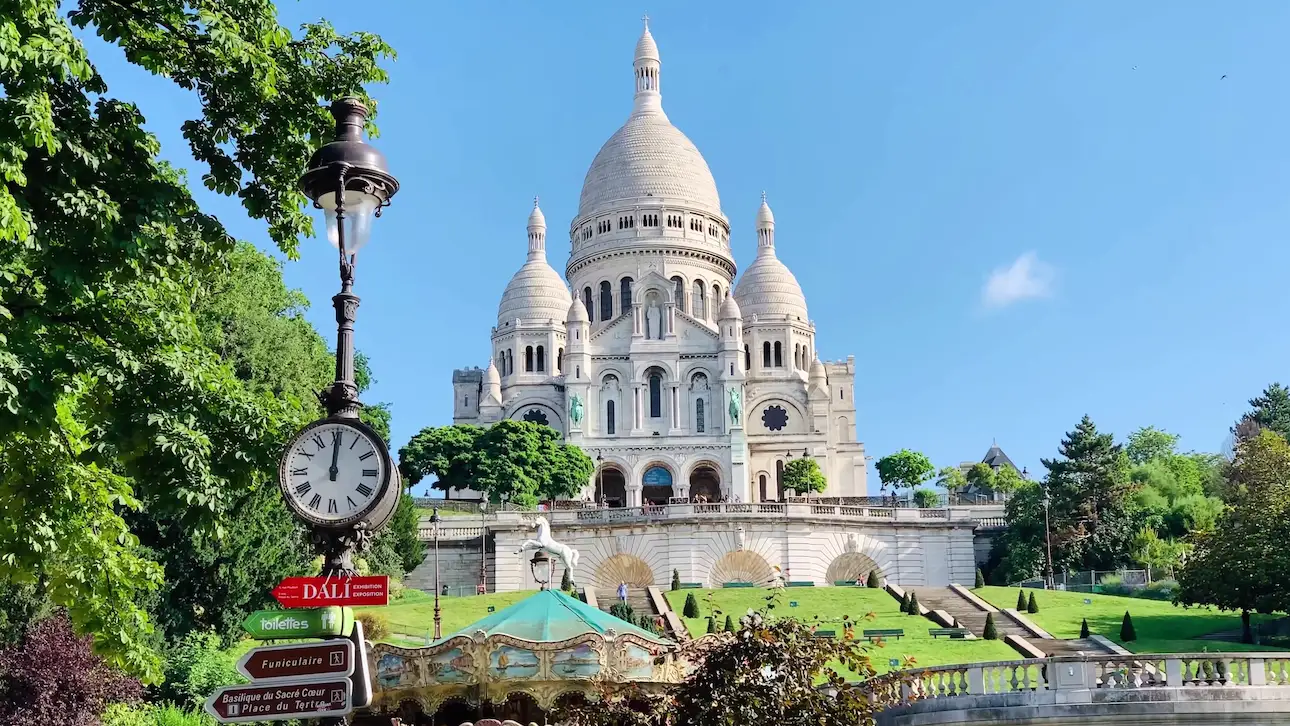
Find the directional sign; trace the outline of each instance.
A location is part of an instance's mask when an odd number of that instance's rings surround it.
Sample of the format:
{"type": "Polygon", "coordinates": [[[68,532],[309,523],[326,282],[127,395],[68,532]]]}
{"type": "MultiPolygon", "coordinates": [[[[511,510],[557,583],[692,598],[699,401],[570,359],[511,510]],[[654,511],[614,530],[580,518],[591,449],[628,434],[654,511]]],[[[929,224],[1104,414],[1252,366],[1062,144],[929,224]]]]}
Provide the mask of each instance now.
{"type": "Polygon", "coordinates": [[[299,608],[330,606],[382,606],[388,604],[389,592],[389,576],[323,577],[287,577],[272,591],[272,595],[286,608],[299,608]]]}
{"type": "Polygon", "coordinates": [[[343,678],[283,681],[273,683],[226,686],[219,689],[206,701],[205,710],[222,723],[297,719],[328,716],[342,716],[352,712],[350,680],[343,678]]]}
{"type": "Polygon", "coordinates": [[[263,646],[253,649],[244,655],[237,663],[237,670],[247,678],[253,680],[322,676],[349,677],[354,671],[354,643],[345,639],[335,639],[326,641],[298,644],[263,646]]]}
{"type": "Polygon", "coordinates": [[[308,610],[275,611],[265,610],[253,612],[243,623],[243,628],[254,638],[263,640],[274,639],[294,639],[318,637],[348,636],[353,627],[353,611],[347,607],[326,607],[308,610]]]}

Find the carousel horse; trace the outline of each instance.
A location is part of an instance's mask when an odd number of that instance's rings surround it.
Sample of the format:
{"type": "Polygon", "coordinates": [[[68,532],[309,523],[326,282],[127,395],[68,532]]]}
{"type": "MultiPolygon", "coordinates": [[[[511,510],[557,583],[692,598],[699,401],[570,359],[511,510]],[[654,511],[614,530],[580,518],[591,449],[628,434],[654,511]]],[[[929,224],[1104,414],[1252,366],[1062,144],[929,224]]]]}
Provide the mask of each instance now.
{"type": "Polygon", "coordinates": [[[579,557],[579,552],[569,546],[555,541],[550,534],[550,526],[546,518],[538,516],[533,522],[533,526],[538,530],[535,538],[524,541],[516,554],[520,554],[529,550],[544,550],[560,559],[565,569],[571,576],[578,563],[579,557]]]}

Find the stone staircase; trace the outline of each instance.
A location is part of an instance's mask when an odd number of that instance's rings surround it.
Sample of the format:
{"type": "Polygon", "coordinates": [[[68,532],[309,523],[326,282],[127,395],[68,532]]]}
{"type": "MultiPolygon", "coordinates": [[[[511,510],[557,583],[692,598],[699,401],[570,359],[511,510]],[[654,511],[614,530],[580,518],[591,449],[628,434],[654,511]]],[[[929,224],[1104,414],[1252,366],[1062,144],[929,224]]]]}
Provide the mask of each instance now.
{"type": "MultiPolygon", "coordinates": [[[[930,610],[941,610],[953,617],[958,627],[966,628],[979,639],[984,636],[987,613],[949,588],[945,587],[914,587],[909,589],[915,591],[920,605],[930,610]]],[[[1006,617],[1003,613],[996,613],[994,620],[999,639],[1003,639],[1008,635],[1014,635],[1023,638],[1029,638],[1029,633],[1006,617]]]]}
{"type": "MultiPolygon", "coordinates": [[[[642,615],[648,615],[652,617],[658,614],[652,604],[645,588],[628,588],[627,601],[638,618],[642,615]]],[[[611,607],[619,601],[615,590],[604,591],[596,589],[595,594],[598,608],[607,613],[611,611],[611,607]]]]}

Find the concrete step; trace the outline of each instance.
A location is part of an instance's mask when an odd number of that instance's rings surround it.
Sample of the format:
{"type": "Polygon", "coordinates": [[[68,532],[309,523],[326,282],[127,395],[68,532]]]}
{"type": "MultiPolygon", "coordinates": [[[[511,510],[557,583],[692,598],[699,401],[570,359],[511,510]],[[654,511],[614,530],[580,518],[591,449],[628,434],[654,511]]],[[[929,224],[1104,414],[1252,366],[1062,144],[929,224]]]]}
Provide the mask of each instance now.
{"type": "MultiPolygon", "coordinates": [[[[915,587],[910,589],[916,593],[920,605],[933,610],[943,610],[954,618],[959,627],[967,628],[972,634],[979,638],[983,638],[987,614],[976,606],[947,587],[915,587]]],[[[1001,613],[996,613],[993,620],[1000,640],[1009,635],[1015,635],[1029,639],[1029,634],[1001,613]]]]}

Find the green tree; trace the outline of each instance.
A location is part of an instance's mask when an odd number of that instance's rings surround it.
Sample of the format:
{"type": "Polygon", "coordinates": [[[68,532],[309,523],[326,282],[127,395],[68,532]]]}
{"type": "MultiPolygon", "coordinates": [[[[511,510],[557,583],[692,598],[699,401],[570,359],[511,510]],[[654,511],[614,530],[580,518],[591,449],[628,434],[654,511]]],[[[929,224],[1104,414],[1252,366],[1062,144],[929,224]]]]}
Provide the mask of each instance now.
{"type": "Polygon", "coordinates": [[[977,566],[976,570],[974,588],[982,588],[986,585],[984,574],[981,568],[977,566]]]}
{"type": "Polygon", "coordinates": [[[1290,389],[1275,382],[1270,385],[1258,396],[1248,401],[1251,408],[1233,428],[1233,433],[1238,433],[1238,429],[1242,423],[1253,424],[1259,428],[1271,430],[1290,440],[1290,389]]]}
{"type": "Polygon", "coordinates": [[[1179,438],[1177,435],[1149,426],[1138,429],[1129,435],[1124,449],[1127,457],[1131,463],[1137,465],[1146,463],[1153,460],[1166,458],[1174,455],[1179,438]]]}
{"type": "Polygon", "coordinates": [[[1039,612],[1039,608],[1033,590],[1030,594],[1025,610],[1027,613],[1034,614],[1039,612]]]}
{"type": "Polygon", "coordinates": [[[877,570],[871,570],[867,577],[866,586],[870,588],[881,588],[881,580],[877,570]]]}
{"type": "Polygon", "coordinates": [[[1130,614],[1127,610],[1123,616],[1119,639],[1123,642],[1130,642],[1136,640],[1136,632],[1130,614]]]}
{"type": "Polygon", "coordinates": [[[735,624],[731,615],[727,614],[725,619],[723,631],[725,632],[732,633],[737,633],[738,630],[735,624]]]}
{"type": "Polygon", "coordinates": [[[493,504],[504,500],[523,506],[533,506],[539,502],[578,495],[589,480],[594,469],[594,462],[576,446],[564,443],[559,433],[549,426],[527,421],[502,420],[486,428],[464,425],[427,428],[416,435],[399,451],[400,467],[409,484],[416,484],[426,475],[437,476],[436,488],[445,489],[469,488],[486,493],[493,504]]]}
{"type": "Polygon", "coordinates": [[[909,594],[909,604],[908,613],[911,615],[921,615],[921,607],[918,600],[917,594],[915,591],[911,590],[909,594]]]}
{"type": "Polygon", "coordinates": [[[912,498],[915,505],[920,508],[935,508],[940,502],[940,497],[935,491],[923,488],[914,490],[912,498]]]}
{"type": "Polygon", "coordinates": [[[881,458],[875,463],[883,488],[889,486],[896,490],[902,488],[912,489],[929,479],[935,470],[929,459],[921,453],[905,449],[899,451],[881,458]]]}
{"type": "Polygon", "coordinates": [[[681,582],[678,569],[674,569],[672,573],[671,583],[670,588],[673,591],[679,591],[681,588],[681,582]]]}
{"type": "Polygon", "coordinates": [[[941,469],[937,472],[936,484],[944,489],[947,493],[952,495],[965,489],[968,484],[965,474],[958,466],[948,466],[941,469]]]}
{"type": "Polygon", "coordinates": [[[965,476],[966,482],[978,490],[991,491],[995,491],[995,478],[996,472],[991,466],[983,462],[978,462],[971,466],[965,476]]]}
{"type": "Polygon", "coordinates": [[[784,489],[796,492],[800,495],[808,493],[819,493],[824,491],[827,485],[826,479],[817,462],[814,458],[803,457],[790,460],[784,468],[783,479],[784,489]]]}
{"type": "Polygon", "coordinates": [[[1015,609],[1020,612],[1025,612],[1027,605],[1027,600],[1025,590],[1019,590],[1016,607],[1015,609]]]}
{"type": "Polygon", "coordinates": [[[1235,495],[1212,531],[1197,533],[1194,537],[1194,549],[1179,572],[1178,601],[1183,604],[1205,604],[1242,613],[1243,642],[1252,642],[1251,612],[1283,612],[1290,608],[1290,597],[1284,585],[1290,575],[1290,556],[1286,556],[1283,544],[1290,535],[1290,446],[1281,435],[1267,429],[1239,443],[1229,473],[1229,490],[1235,495]]]}
{"type": "Polygon", "coordinates": [[[1005,577],[1011,581],[1040,574],[1045,558],[1045,492],[1049,496],[1048,518],[1054,570],[1113,569],[1131,561],[1131,540],[1137,531],[1132,514],[1132,501],[1127,459],[1110,434],[1100,433],[1090,418],[1086,415],[1061,442],[1060,457],[1042,462],[1048,470],[1043,487],[1025,484],[1010,498],[1006,508],[1008,527],[999,543],[1005,553],[1002,561],[1005,577]]]}
{"type": "Polygon", "coordinates": [[[988,640],[996,640],[999,638],[996,625],[993,618],[993,613],[988,612],[987,615],[983,631],[983,639],[988,640]]]}
{"type": "Polygon", "coordinates": [[[7,506],[0,524],[0,579],[39,583],[108,661],[150,681],[161,675],[146,605],[164,573],[129,529],[126,516],[141,509],[217,539],[228,511],[272,479],[281,443],[301,420],[302,408],[290,399],[248,389],[203,338],[193,307],[228,271],[235,244],[218,220],[197,207],[180,172],[158,158],[159,147],[132,103],[113,97],[68,24],[92,31],[123,49],[127,60],[194,93],[198,115],[184,123],[184,134],[209,190],[239,197],[248,215],[264,222],[279,249],[294,255],[299,236],[313,233],[297,181],[310,152],[333,126],[319,100],[363,92],[364,85],[386,80],[377,62],[391,50],[372,34],[339,35],[326,23],[306,25],[297,37],[278,24],[273,4],[161,1],[144,4],[86,0],[62,7],[52,0],[4,4],[6,62],[0,68],[0,259],[0,498],[7,506]]]}
{"type": "Polygon", "coordinates": [[[717,632],[715,622],[713,617],[709,616],[707,619],[705,634],[711,634],[717,632]]]}
{"type": "Polygon", "coordinates": [[[993,491],[1010,496],[1031,483],[1024,479],[1021,475],[1014,467],[1004,464],[994,475],[992,486],[993,491]]]}
{"type": "Polygon", "coordinates": [[[695,618],[700,617],[700,612],[696,597],[693,592],[687,594],[683,609],[683,615],[688,618],[695,618]]]}
{"type": "Polygon", "coordinates": [[[1090,637],[1090,631],[1088,623],[1086,618],[1083,618],[1081,624],[1080,633],[1079,637],[1082,639],[1086,639],[1090,637]]]}

